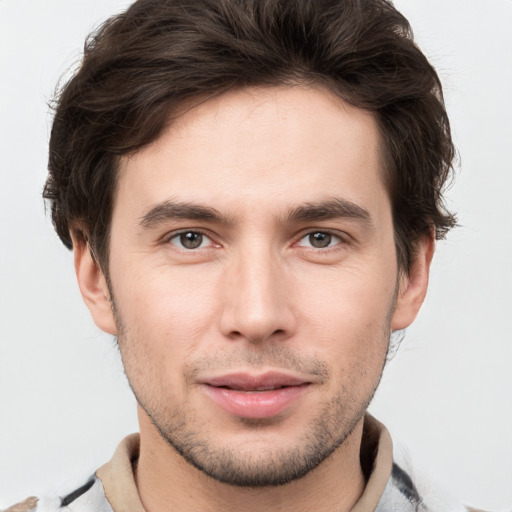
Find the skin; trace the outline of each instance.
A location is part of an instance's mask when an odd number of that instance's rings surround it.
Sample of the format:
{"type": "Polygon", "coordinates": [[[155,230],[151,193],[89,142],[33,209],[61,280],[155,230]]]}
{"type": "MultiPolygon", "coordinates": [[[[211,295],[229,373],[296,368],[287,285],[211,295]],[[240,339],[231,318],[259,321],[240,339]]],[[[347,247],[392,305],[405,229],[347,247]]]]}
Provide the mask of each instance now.
{"type": "Polygon", "coordinates": [[[283,87],[237,90],[187,109],[153,144],[122,160],[112,219],[108,283],[83,240],[75,236],[75,263],[80,289],[98,327],[117,336],[126,372],[139,403],[141,453],[135,477],[145,510],[281,510],[350,510],[365,486],[359,460],[363,416],[382,374],[391,331],[407,327],[414,319],[425,297],[433,248],[432,236],[421,240],[409,275],[398,272],[390,200],[382,180],[379,131],[372,114],[351,106],[322,88],[283,87]],[[253,375],[275,370],[308,381],[305,391],[288,407],[270,418],[241,418],[219,407],[205,391],[203,380],[235,371],[253,375]],[[182,233],[202,241],[197,249],[185,248],[182,233]]]}

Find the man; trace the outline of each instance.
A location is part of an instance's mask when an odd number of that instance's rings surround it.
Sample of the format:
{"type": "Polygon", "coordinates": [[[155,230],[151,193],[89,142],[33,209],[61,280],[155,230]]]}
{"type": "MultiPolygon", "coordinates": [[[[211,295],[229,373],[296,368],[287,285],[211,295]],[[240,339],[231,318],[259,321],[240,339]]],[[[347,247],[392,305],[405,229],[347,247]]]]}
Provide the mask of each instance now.
{"type": "Polygon", "coordinates": [[[428,495],[420,494],[404,468],[393,462],[387,429],[365,413],[382,374],[391,333],[411,325],[425,297],[434,244],[455,222],[443,207],[441,192],[452,163],[453,149],[438,76],[414,44],[406,20],[385,1],[138,1],[125,13],[108,21],[89,41],[82,66],[60,94],[51,137],[49,175],[45,190],[59,237],[73,251],[80,290],[97,326],[117,338],[126,373],[139,405],[140,435],[123,440],[112,459],[81,487],[58,499],[27,500],[24,510],[304,510],[442,510],[428,495]]]}

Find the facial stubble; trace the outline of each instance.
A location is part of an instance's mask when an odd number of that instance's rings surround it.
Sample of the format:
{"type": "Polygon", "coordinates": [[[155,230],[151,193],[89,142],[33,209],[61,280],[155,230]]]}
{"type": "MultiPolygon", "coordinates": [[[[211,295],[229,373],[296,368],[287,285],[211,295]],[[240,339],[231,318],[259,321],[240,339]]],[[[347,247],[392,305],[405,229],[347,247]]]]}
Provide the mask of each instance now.
{"type": "MultiPolygon", "coordinates": [[[[253,488],[279,486],[303,477],[327,459],[346,441],[364,416],[378,386],[386,360],[387,349],[382,357],[380,372],[371,389],[362,400],[354,400],[343,387],[330,401],[321,404],[321,409],[293,447],[268,446],[258,455],[254,454],[251,446],[228,443],[224,446],[217,446],[209,432],[207,420],[199,418],[196,411],[187,407],[187,400],[181,407],[171,405],[180,402],[147,386],[147,373],[131,367],[129,361],[141,361],[140,357],[134,357],[133,347],[144,346],[144,341],[132,330],[128,329],[117,307],[110,287],[112,306],[116,320],[118,344],[129,384],[138,402],[160,435],[183,459],[202,472],[215,480],[234,486],[253,488]]],[[[246,354],[243,361],[232,354],[222,364],[246,363],[255,367],[266,365],[294,370],[315,372],[328,382],[330,378],[328,365],[319,361],[303,361],[283,345],[273,345],[269,351],[255,356],[253,352],[246,354]]],[[[279,426],[280,418],[260,419],[237,418],[238,428],[263,434],[268,430],[279,426]]],[[[210,359],[197,361],[184,373],[190,377],[199,368],[219,364],[219,357],[215,362],[210,359]]],[[[389,310],[384,335],[389,349],[391,318],[395,308],[396,292],[392,306],[389,310]]],[[[356,371],[353,379],[363,378],[356,371]]],[[[160,386],[165,379],[161,375],[160,386]]],[[[366,369],[359,369],[363,374],[366,369]]]]}

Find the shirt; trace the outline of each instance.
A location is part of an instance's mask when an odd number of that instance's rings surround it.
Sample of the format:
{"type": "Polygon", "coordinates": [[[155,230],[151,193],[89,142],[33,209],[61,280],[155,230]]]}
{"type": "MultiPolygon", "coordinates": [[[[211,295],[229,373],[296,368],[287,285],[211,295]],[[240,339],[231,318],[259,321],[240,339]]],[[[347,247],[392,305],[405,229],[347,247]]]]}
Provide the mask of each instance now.
{"type": "MultiPolygon", "coordinates": [[[[365,418],[360,455],[362,468],[366,478],[366,485],[363,493],[351,511],[354,512],[478,512],[456,502],[447,495],[425,484],[417,485],[406,468],[393,460],[393,450],[390,434],[384,426],[368,413],[365,418]]],[[[117,448],[111,460],[100,468],[79,488],[62,497],[38,498],[32,497],[6,510],[5,512],[145,512],[135,484],[134,465],[138,458],[140,441],[139,434],[132,434],[124,439],[117,448]]]]}

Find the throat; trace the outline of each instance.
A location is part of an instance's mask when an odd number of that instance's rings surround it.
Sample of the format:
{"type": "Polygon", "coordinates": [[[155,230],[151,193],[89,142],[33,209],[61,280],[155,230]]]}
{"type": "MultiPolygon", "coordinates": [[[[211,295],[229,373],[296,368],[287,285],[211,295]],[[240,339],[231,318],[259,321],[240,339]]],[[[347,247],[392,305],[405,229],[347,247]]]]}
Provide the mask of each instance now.
{"type": "Polygon", "coordinates": [[[232,510],[244,510],[244,512],[265,512],[269,510],[281,512],[305,512],[350,511],[363,492],[365,485],[365,480],[360,463],[360,451],[362,424],[356,426],[342,444],[324,461],[304,476],[283,485],[254,487],[243,487],[224,483],[213,478],[190,463],[173,447],[163,438],[147,415],[139,412],[139,418],[146,416],[141,423],[141,443],[139,459],[133,467],[137,492],[145,510],[163,512],[179,510],[206,510],[210,512],[224,512],[232,510]]]}

